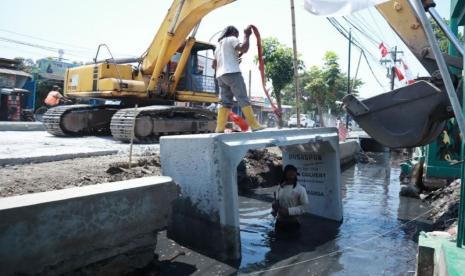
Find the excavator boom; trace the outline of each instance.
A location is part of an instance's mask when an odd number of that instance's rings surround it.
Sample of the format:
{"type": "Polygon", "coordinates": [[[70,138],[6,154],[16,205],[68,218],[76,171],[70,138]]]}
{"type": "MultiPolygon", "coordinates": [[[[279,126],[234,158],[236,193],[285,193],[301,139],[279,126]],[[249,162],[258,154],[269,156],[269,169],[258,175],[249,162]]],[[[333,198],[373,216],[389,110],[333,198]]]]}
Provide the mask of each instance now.
{"type": "MultiPolygon", "coordinates": [[[[410,85],[361,101],[350,94],[343,99],[345,109],[351,116],[369,135],[382,144],[393,148],[422,146],[431,143],[443,129],[447,119],[453,117],[453,113],[450,107],[450,103],[441,78],[438,72],[438,65],[433,55],[423,27],[419,22],[415,11],[408,0],[397,0],[386,2],[375,7],[431,75],[431,77],[423,78],[410,85]]],[[[461,59],[443,54],[447,63],[452,67],[463,68],[461,59]]]]}

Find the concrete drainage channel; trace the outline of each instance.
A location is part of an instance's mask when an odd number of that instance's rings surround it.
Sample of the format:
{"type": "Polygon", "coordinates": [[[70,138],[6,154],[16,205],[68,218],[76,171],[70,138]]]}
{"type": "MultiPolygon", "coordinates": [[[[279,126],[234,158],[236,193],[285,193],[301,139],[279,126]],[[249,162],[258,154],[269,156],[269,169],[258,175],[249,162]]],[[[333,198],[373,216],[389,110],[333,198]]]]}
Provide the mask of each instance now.
{"type": "Polygon", "coordinates": [[[129,272],[127,265],[143,267],[153,260],[157,233],[168,228],[168,235],[177,241],[218,260],[231,262],[240,259],[240,235],[238,226],[237,189],[237,165],[249,149],[279,146],[283,152],[283,163],[295,165],[309,176],[302,177],[314,204],[310,208],[310,213],[339,222],[342,218],[342,207],[340,195],[340,165],[350,161],[359,149],[357,143],[350,142],[338,145],[336,129],[306,129],[300,130],[267,131],[262,132],[228,135],[214,134],[164,137],[161,142],[161,158],[163,174],[172,176],[176,184],[168,177],[149,177],[5,198],[0,199],[0,265],[3,274],[40,274],[55,275],[89,268],[88,272],[120,274],[129,272]],[[116,258],[126,258],[127,261],[111,262],[116,258]],[[220,242],[211,244],[212,235],[220,242]],[[104,262],[111,265],[93,265],[104,262]]]}
{"type": "MultiPolygon", "coordinates": [[[[149,177],[125,181],[87,186],[27,195],[17,196],[0,199],[0,265],[3,275],[37,275],[57,275],[71,272],[98,262],[119,256],[129,252],[137,252],[139,261],[141,257],[148,254],[147,263],[153,258],[153,252],[156,246],[157,232],[167,227],[171,212],[170,206],[177,196],[176,186],[169,177],[149,177]]],[[[127,267],[112,267],[111,272],[118,274],[127,271],[127,267]]],[[[97,273],[106,274],[105,270],[97,273]]],[[[148,264],[140,263],[141,267],[148,264]]]]}
{"type": "Polygon", "coordinates": [[[294,164],[302,174],[298,181],[306,188],[310,203],[308,212],[313,215],[336,221],[342,221],[342,205],[340,185],[340,153],[337,129],[332,128],[270,131],[229,135],[190,135],[162,137],[160,144],[162,169],[163,174],[171,176],[180,188],[180,197],[175,201],[172,222],[168,230],[168,235],[182,244],[204,253],[209,256],[235,265],[241,258],[241,247],[238,208],[237,167],[249,149],[280,147],[283,155],[283,165],[294,164]]]}

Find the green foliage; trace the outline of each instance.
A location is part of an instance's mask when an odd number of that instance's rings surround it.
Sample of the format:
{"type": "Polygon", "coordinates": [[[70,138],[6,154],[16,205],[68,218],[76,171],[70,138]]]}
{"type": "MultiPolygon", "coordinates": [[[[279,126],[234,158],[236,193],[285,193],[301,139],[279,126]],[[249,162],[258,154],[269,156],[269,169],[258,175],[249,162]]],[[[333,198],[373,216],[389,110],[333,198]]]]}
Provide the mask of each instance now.
{"type": "Polygon", "coordinates": [[[35,68],[35,63],[32,59],[28,58],[28,59],[21,57],[16,57],[13,59],[20,62],[17,69],[20,70],[30,73],[32,73],[34,66],[35,68]]]}
{"type": "MultiPolygon", "coordinates": [[[[440,50],[444,53],[448,53],[449,41],[447,37],[443,31],[440,28],[436,21],[432,19],[430,19],[434,33],[438,42],[440,50]]],[[[462,43],[462,45],[464,41],[464,37],[462,33],[459,33],[458,37],[459,39],[462,43]]],[[[444,19],[449,26],[450,22],[451,21],[444,19]]]]}
{"type": "MultiPolygon", "coordinates": [[[[303,113],[310,113],[315,112],[321,116],[322,113],[329,110],[335,115],[341,115],[343,112],[335,102],[340,101],[347,93],[347,74],[342,72],[339,63],[339,58],[335,52],[329,51],[325,53],[323,60],[323,66],[314,66],[300,75],[300,82],[302,90],[302,104],[301,108],[303,113]]],[[[295,86],[292,84],[285,88],[283,98],[285,104],[295,105],[295,86]]],[[[351,79],[352,94],[358,95],[358,89],[364,83],[359,79],[351,79]]]]}
{"type": "MultiPolygon", "coordinates": [[[[271,81],[273,88],[273,95],[276,99],[279,108],[281,108],[282,98],[281,91],[293,81],[294,72],[293,55],[293,49],[279,42],[276,38],[269,37],[262,40],[263,56],[265,67],[265,74],[268,81],[271,81]]],[[[303,69],[303,62],[299,59],[299,69],[303,69]]],[[[283,122],[278,122],[281,127],[283,122]]],[[[256,61],[257,63],[257,56],[256,61]]]]}

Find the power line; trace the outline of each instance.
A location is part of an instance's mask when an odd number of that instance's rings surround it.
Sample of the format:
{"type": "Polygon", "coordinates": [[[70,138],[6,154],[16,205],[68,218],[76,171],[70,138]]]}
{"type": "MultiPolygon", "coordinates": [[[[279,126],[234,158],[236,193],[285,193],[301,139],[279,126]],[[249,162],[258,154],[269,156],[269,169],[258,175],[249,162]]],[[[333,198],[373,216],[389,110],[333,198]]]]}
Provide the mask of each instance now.
{"type": "MultiPolygon", "coordinates": [[[[3,37],[0,37],[0,41],[17,44],[25,46],[31,47],[48,51],[56,53],[58,53],[61,49],[53,47],[36,44],[18,40],[11,39],[3,37]]],[[[89,59],[89,56],[85,56],[76,54],[65,53],[68,55],[83,58],[89,59]]]]}
{"type": "Polygon", "coordinates": [[[354,28],[360,32],[363,35],[371,42],[375,45],[377,46],[379,43],[379,41],[368,34],[368,32],[361,30],[359,26],[358,26],[352,22],[347,18],[345,16],[341,17],[354,28]]]}
{"type": "Polygon", "coordinates": [[[0,31],[25,37],[35,39],[41,41],[55,44],[60,45],[62,45],[75,48],[91,51],[95,51],[95,49],[90,48],[86,47],[78,46],[77,45],[60,42],[49,40],[38,37],[33,36],[12,31],[0,28],[0,31]]]}
{"type": "MultiPolygon", "coordinates": [[[[66,52],[70,52],[75,53],[77,54],[73,56],[77,56],[84,57],[84,56],[78,54],[84,54],[87,59],[91,58],[95,55],[96,49],[97,48],[93,48],[81,46],[74,44],[59,42],[38,37],[12,31],[1,28],[0,27],[0,32],[3,32],[20,36],[25,37],[36,40],[54,44],[59,45],[70,47],[75,49],[64,48],[62,49],[66,52]]],[[[116,53],[121,56],[135,57],[137,55],[121,53],[116,53]]],[[[34,44],[35,43],[29,42],[26,43],[34,44]]],[[[53,48],[57,48],[55,47],[50,47],[53,48]]]]}
{"type": "MultiPolygon", "coordinates": [[[[352,40],[354,45],[359,48],[362,52],[365,60],[366,61],[371,73],[380,87],[384,90],[386,89],[384,87],[377,77],[372,68],[365,53],[365,47],[360,44],[357,40],[352,40]]],[[[348,35],[348,31],[334,18],[327,18],[327,19],[336,30],[347,39],[349,39],[348,35]]],[[[369,50],[368,53],[370,54],[369,50]]]]}

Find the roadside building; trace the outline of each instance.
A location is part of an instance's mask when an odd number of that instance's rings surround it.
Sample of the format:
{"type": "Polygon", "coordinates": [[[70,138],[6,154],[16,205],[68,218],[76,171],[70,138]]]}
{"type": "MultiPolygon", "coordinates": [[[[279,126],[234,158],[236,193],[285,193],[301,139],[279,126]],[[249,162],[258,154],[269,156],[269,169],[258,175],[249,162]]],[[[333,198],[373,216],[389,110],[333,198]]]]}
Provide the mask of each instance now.
{"type": "Polygon", "coordinates": [[[27,104],[28,101],[31,96],[31,92],[26,89],[23,89],[27,80],[31,78],[31,74],[20,70],[21,61],[12,59],[0,58],[0,121],[19,121],[30,120],[32,119],[31,112],[27,104]]]}

